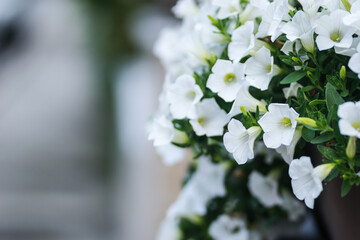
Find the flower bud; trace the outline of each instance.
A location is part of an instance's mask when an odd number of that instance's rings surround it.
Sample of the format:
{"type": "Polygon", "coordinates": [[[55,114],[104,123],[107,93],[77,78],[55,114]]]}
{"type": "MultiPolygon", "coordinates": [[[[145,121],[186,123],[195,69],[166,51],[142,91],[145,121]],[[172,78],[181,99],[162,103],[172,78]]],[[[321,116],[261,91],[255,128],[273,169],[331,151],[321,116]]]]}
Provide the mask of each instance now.
{"type": "Polygon", "coordinates": [[[346,68],[344,65],[341,67],[340,74],[340,78],[345,81],[346,77],[346,68]]]}
{"type": "Polygon", "coordinates": [[[299,123],[313,127],[318,128],[318,126],[315,120],[314,120],[310,118],[303,117],[299,117],[294,119],[299,123]]]}
{"type": "Polygon", "coordinates": [[[356,137],[350,137],[348,143],[346,150],[346,154],[349,159],[353,159],[355,157],[356,151],[356,137]]]}
{"type": "Polygon", "coordinates": [[[329,164],[324,164],[317,166],[314,170],[314,174],[320,178],[322,182],[326,177],[327,177],[335,166],[335,164],[333,163],[327,163],[329,164]]]}

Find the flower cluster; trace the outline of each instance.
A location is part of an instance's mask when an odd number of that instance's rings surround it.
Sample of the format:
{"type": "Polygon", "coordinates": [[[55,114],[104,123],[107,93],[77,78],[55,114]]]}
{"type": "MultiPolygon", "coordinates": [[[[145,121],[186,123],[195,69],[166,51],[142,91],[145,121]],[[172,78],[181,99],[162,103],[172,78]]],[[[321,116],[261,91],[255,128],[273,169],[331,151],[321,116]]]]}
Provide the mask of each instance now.
{"type": "Polygon", "coordinates": [[[360,184],[360,158],[357,143],[360,133],[360,0],[199,0],[179,0],[173,10],[176,16],[182,20],[180,26],[163,30],[154,50],[166,69],[165,83],[159,99],[160,106],[152,121],[149,137],[169,166],[183,159],[185,149],[192,149],[193,157],[182,193],[170,209],[159,235],[159,239],[261,239],[261,227],[287,217],[291,220],[298,220],[303,214],[303,209],[296,199],[303,200],[308,208],[313,208],[315,200],[323,190],[322,182],[339,177],[343,181],[341,195],[345,196],[353,186],[360,184]],[[321,153],[322,159],[314,159],[309,149],[321,153]],[[310,148],[311,144],[318,148],[310,148]]]}

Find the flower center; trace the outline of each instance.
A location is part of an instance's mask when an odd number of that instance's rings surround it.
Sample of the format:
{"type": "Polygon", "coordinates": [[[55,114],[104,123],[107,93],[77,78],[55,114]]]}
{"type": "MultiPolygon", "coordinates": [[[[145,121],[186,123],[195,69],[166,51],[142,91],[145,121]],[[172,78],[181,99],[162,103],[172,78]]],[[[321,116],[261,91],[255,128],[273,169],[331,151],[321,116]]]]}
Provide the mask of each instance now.
{"type": "Polygon", "coordinates": [[[335,32],[331,34],[330,39],[335,42],[340,42],[341,41],[341,37],[339,33],[340,32],[335,32]]]}
{"type": "Polygon", "coordinates": [[[225,83],[231,83],[235,81],[236,79],[236,77],[234,73],[229,73],[225,75],[224,80],[225,83]]]}
{"type": "Polygon", "coordinates": [[[191,90],[187,92],[186,97],[191,100],[193,100],[195,97],[196,93],[192,90],[191,90]]]}
{"type": "Polygon", "coordinates": [[[269,64],[266,68],[266,70],[269,74],[271,72],[272,68],[271,64],[270,66],[269,64]]]}
{"type": "Polygon", "coordinates": [[[360,132],[360,123],[353,123],[352,125],[355,129],[356,130],[360,132]]]}
{"type": "Polygon", "coordinates": [[[286,127],[291,127],[292,123],[291,125],[291,121],[290,118],[284,117],[281,121],[280,123],[282,123],[280,124],[286,127]]]}
{"type": "Polygon", "coordinates": [[[199,118],[197,119],[198,123],[202,126],[205,125],[205,121],[206,122],[204,118],[199,118]]]}

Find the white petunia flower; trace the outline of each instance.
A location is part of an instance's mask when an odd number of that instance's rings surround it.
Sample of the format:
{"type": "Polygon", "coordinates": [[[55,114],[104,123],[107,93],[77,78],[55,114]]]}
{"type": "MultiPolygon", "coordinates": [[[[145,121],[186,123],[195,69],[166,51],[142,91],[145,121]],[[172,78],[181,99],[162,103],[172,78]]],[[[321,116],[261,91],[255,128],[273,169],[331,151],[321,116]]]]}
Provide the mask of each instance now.
{"type": "Polygon", "coordinates": [[[355,27],[359,34],[360,28],[360,0],[358,0],[352,4],[351,9],[351,14],[344,17],[343,19],[343,23],[348,26],[355,27]]]}
{"type": "Polygon", "coordinates": [[[236,0],[212,0],[213,5],[219,7],[220,7],[219,11],[217,15],[219,19],[222,19],[239,14],[242,9],[240,5],[240,1],[236,0]]]}
{"type": "Polygon", "coordinates": [[[158,146],[165,145],[169,143],[170,143],[174,136],[175,132],[175,130],[173,126],[171,120],[167,119],[165,115],[161,115],[161,116],[155,118],[152,123],[150,127],[150,132],[148,138],[149,140],[153,140],[154,142],[154,146],[158,146]]]}
{"type": "Polygon", "coordinates": [[[245,68],[246,80],[253,86],[262,90],[266,90],[273,76],[279,74],[280,70],[278,66],[274,65],[274,60],[271,54],[269,49],[263,47],[258,51],[256,52],[254,56],[248,59],[245,64],[245,68]]]}
{"type": "Polygon", "coordinates": [[[252,21],[248,21],[243,25],[236,29],[234,31],[232,34],[231,41],[229,45],[228,46],[228,53],[229,59],[233,60],[234,62],[238,62],[244,57],[249,54],[251,49],[255,46],[255,37],[253,33],[254,31],[254,22],[252,21]]]}
{"type": "MultiPolygon", "coordinates": [[[[336,47],[335,45],[334,49],[335,47],[335,52],[338,54],[346,56],[350,56],[350,57],[357,53],[358,53],[357,48],[358,47],[360,42],[360,38],[358,37],[354,38],[353,37],[353,41],[351,46],[347,48],[336,47]]],[[[360,72],[360,67],[359,69],[359,74],[360,72]]],[[[359,50],[360,52],[360,48],[359,46],[359,50]]]]}
{"type": "Polygon", "coordinates": [[[293,159],[295,151],[296,146],[298,142],[301,138],[302,134],[302,127],[299,127],[295,130],[293,138],[290,144],[291,145],[285,146],[287,145],[282,145],[278,148],[276,150],[282,157],[286,163],[290,164],[290,163],[293,159]]]}
{"type": "Polygon", "coordinates": [[[256,112],[257,107],[259,108],[259,112],[263,113],[267,112],[266,105],[260,101],[254,98],[249,92],[249,85],[245,83],[241,87],[234,102],[230,111],[229,114],[230,117],[234,116],[242,112],[241,107],[245,108],[248,111],[252,112],[256,112]]]}
{"type": "Polygon", "coordinates": [[[176,17],[181,18],[183,18],[187,16],[195,16],[198,14],[199,10],[195,0],[178,0],[176,4],[172,9],[176,17]]]}
{"type": "Polygon", "coordinates": [[[181,233],[178,226],[178,221],[179,220],[175,219],[166,218],[161,224],[160,229],[159,227],[159,232],[157,233],[156,240],[176,240],[180,239],[181,235],[181,233]]]}
{"type": "Polygon", "coordinates": [[[346,102],[340,105],[339,105],[337,113],[340,119],[339,122],[339,126],[340,132],[342,135],[349,136],[353,136],[359,138],[360,138],[360,101],[355,103],[353,102],[346,102]]]}
{"type": "Polygon", "coordinates": [[[237,218],[232,218],[227,215],[221,215],[210,225],[209,229],[209,233],[214,240],[247,240],[251,239],[250,236],[250,232],[247,230],[245,221],[243,219],[237,218]]]}
{"type": "Polygon", "coordinates": [[[353,40],[352,36],[355,32],[355,29],[353,27],[347,26],[343,23],[343,18],[349,15],[348,11],[340,10],[341,9],[333,11],[330,15],[325,15],[319,18],[316,22],[317,27],[316,27],[315,31],[318,35],[316,41],[318,47],[320,51],[332,48],[333,47],[347,48],[351,46],[353,40]]]}
{"type": "Polygon", "coordinates": [[[212,163],[210,159],[206,157],[202,157],[198,159],[198,166],[196,171],[184,187],[179,196],[177,200],[172,204],[167,213],[167,218],[192,217],[196,215],[203,216],[206,212],[207,204],[209,200],[215,197],[220,197],[225,195],[226,191],[224,181],[225,181],[226,169],[223,164],[216,164],[212,163]]]}
{"type": "Polygon", "coordinates": [[[291,108],[286,104],[281,104],[273,103],[268,106],[269,112],[265,113],[263,117],[258,121],[264,132],[263,139],[265,144],[268,148],[272,148],[276,149],[282,144],[288,146],[291,142],[293,138],[297,123],[295,119],[300,115],[292,108],[291,108]]]}
{"type": "Polygon", "coordinates": [[[185,154],[186,152],[184,148],[181,148],[174,145],[170,143],[163,145],[154,147],[156,148],[156,151],[159,156],[160,156],[163,162],[166,166],[172,166],[181,161],[185,159],[185,154]]]}
{"type": "Polygon", "coordinates": [[[277,37],[281,34],[281,29],[284,23],[283,21],[289,19],[290,17],[288,13],[289,13],[289,7],[288,0],[275,0],[271,3],[270,3],[264,11],[262,15],[262,20],[259,26],[258,33],[257,31],[256,38],[261,38],[269,36],[271,37],[271,41],[275,41],[277,37]]]}
{"type": "Polygon", "coordinates": [[[281,207],[282,208],[287,211],[289,220],[292,221],[296,221],[298,220],[306,214],[306,210],[304,206],[300,201],[293,197],[293,194],[292,194],[285,190],[284,189],[281,193],[281,196],[283,200],[281,207]]]}
{"type": "Polygon", "coordinates": [[[212,69],[212,73],[209,77],[207,83],[207,87],[217,94],[227,102],[230,102],[234,100],[241,86],[244,82],[244,65],[240,63],[232,63],[231,61],[218,59],[212,69]]]}
{"type": "Polygon", "coordinates": [[[299,88],[303,88],[304,87],[300,84],[296,82],[292,82],[289,87],[285,88],[283,88],[283,92],[286,99],[288,99],[290,97],[296,97],[297,95],[297,93],[299,88]]]}
{"type": "Polygon", "coordinates": [[[203,94],[199,86],[195,84],[195,80],[191,75],[184,74],[177,78],[174,84],[171,85],[167,93],[167,97],[170,104],[170,111],[174,118],[179,119],[194,116],[195,109],[194,108],[195,104],[199,102],[203,95],[203,94]]]}
{"type": "Polygon", "coordinates": [[[234,158],[238,164],[242,164],[246,163],[250,159],[254,159],[254,143],[256,139],[261,133],[261,128],[256,126],[246,129],[241,122],[233,118],[228,125],[228,132],[224,136],[224,145],[227,151],[233,154],[234,158]]]}
{"type": "Polygon", "coordinates": [[[309,15],[310,17],[314,17],[317,13],[320,7],[323,3],[325,1],[321,0],[298,0],[301,5],[302,5],[303,11],[309,15]]]}
{"type": "Polygon", "coordinates": [[[256,171],[252,171],[249,177],[249,181],[248,186],[251,193],[253,195],[265,206],[267,207],[271,207],[282,204],[282,198],[279,196],[278,191],[278,182],[269,176],[266,177],[256,171]]]}
{"type": "Polygon", "coordinates": [[[314,27],[311,23],[310,20],[306,14],[302,11],[298,11],[294,16],[292,19],[292,21],[287,23],[283,26],[282,31],[285,33],[287,38],[291,41],[295,41],[296,39],[300,39],[301,42],[305,49],[309,52],[313,52],[314,50],[314,27]]]}
{"type": "Polygon", "coordinates": [[[196,134],[199,136],[205,135],[210,136],[219,136],[223,134],[223,129],[224,125],[228,122],[228,118],[226,112],[221,109],[213,98],[211,99],[204,99],[199,103],[195,105],[196,113],[196,118],[194,115],[191,119],[190,122],[196,134]]]}
{"type": "Polygon", "coordinates": [[[330,173],[334,166],[333,164],[323,164],[314,168],[309,157],[304,156],[299,159],[295,159],[290,163],[289,172],[291,179],[292,188],[295,195],[299,200],[305,200],[305,204],[310,208],[313,209],[314,205],[314,200],[319,196],[323,189],[322,182],[330,173]]]}
{"type": "Polygon", "coordinates": [[[359,43],[356,50],[358,51],[354,54],[353,54],[348,63],[349,68],[353,71],[358,74],[358,78],[360,79],[360,43],[359,43]]]}

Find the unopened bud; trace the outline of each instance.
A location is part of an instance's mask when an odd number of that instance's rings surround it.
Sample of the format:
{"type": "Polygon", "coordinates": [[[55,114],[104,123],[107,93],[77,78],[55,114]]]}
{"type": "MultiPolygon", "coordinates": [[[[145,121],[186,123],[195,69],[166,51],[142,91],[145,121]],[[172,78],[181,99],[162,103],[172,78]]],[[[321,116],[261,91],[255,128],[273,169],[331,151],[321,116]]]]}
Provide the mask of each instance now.
{"type": "Polygon", "coordinates": [[[314,120],[310,118],[302,117],[298,117],[294,119],[299,123],[313,127],[317,128],[318,126],[315,120],[314,120]]]}
{"type": "Polygon", "coordinates": [[[346,79],[346,67],[344,66],[342,66],[340,72],[340,77],[343,81],[344,80],[346,79]]]}
{"type": "Polygon", "coordinates": [[[353,159],[355,157],[356,151],[356,137],[350,137],[348,143],[346,150],[346,154],[349,159],[353,159]]]}

